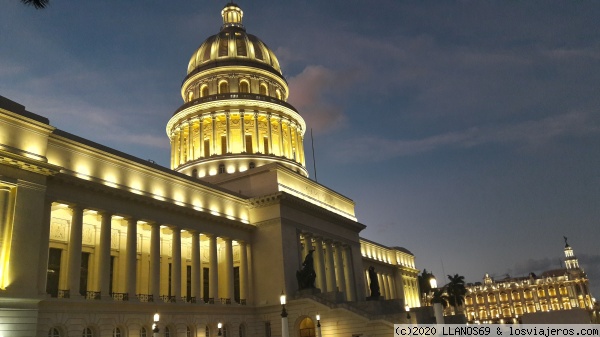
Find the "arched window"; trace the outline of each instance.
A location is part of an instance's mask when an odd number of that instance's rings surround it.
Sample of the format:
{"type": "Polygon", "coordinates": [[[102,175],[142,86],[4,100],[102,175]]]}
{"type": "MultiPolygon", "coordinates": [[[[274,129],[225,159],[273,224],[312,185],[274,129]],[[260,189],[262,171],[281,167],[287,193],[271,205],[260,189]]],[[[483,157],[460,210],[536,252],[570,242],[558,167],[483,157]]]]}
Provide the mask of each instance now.
{"type": "Polygon", "coordinates": [[[192,328],[188,326],[186,328],[186,337],[192,337],[192,328]]]}
{"type": "Polygon", "coordinates": [[[193,99],[193,93],[194,92],[190,91],[188,93],[188,102],[192,101],[193,99]]]}
{"type": "Polygon", "coordinates": [[[239,337],[245,337],[246,335],[246,329],[244,324],[240,324],[239,327],[238,331],[239,337]]]}
{"type": "Polygon", "coordinates": [[[205,97],[209,95],[209,92],[208,85],[204,84],[204,86],[203,84],[200,90],[200,97],[205,97]]]}
{"type": "Polygon", "coordinates": [[[225,173],[225,166],[224,164],[220,164],[219,167],[218,171],[220,175],[221,174],[225,173]]]}
{"type": "Polygon", "coordinates": [[[60,337],[60,331],[56,328],[54,327],[50,329],[48,333],[48,337],[60,337]]]}
{"type": "Polygon", "coordinates": [[[147,333],[147,329],[144,327],[143,326],[140,330],[140,337],[148,337],[147,333]]]}
{"type": "Polygon", "coordinates": [[[314,337],[315,335],[315,325],[311,318],[307,317],[301,321],[299,329],[299,336],[306,337],[314,337]]]}
{"type": "Polygon", "coordinates": [[[241,80],[239,86],[239,92],[242,93],[249,93],[249,85],[247,81],[243,80],[241,80]]]}
{"type": "Polygon", "coordinates": [[[228,83],[225,81],[223,81],[219,83],[219,93],[221,94],[228,93],[229,91],[228,87],[228,83]]]}
{"type": "Polygon", "coordinates": [[[198,173],[197,169],[193,169],[192,172],[192,176],[193,178],[197,178],[198,177],[198,173]]]}
{"type": "Polygon", "coordinates": [[[279,89],[275,89],[277,90],[275,91],[277,99],[281,100],[282,98],[281,91],[279,89]]]}
{"type": "Polygon", "coordinates": [[[165,337],[171,337],[171,335],[169,327],[167,327],[169,326],[165,327],[165,337]]]}
{"type": "Polygon", "coordinates": [[[249,168],[252,169],[256,168],[255,167],[255,163],[254,162],[250,162],[249,164],[249,168]]]}
{"type": "Polygon", "coordinates": [[[93,332],[91,328],[87,327],[83,329],[82,337],[93,337],[93,332]]]}
{"type": "Polygon", "coordinates": [[[113,333],[113,337],[122,337],[120,328],[116,327],[115,329],[114,327],[113,333]]]}
{"type": "Polygon", "coordinates": [[[261,83],[260,86],[260,92],[258,92],[262,95],[263,95],[267,96],[268,94],[268,89],[266,84],[265,83],[261,83]]]}

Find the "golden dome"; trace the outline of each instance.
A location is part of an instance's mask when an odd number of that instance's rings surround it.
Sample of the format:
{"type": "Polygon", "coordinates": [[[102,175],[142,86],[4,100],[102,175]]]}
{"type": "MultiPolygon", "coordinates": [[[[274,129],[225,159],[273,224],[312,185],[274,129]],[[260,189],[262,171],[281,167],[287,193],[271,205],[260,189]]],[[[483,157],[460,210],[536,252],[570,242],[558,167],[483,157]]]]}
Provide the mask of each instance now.
{"type": "Polygon", "coordinates": [[[255,36],[247,33],[242,23],[243,12],[235,3],[228,3],[222,11],[223,23],[220,32],[207,38],[193,54],[189,62],[187,73],[189,75],[208,68],[216,66],[217,62],[219,66],[225,65],[230,62],[237,64],[243,62],[253,66],[274,72],[280,76],[282,75],[278,60],[273,52],[267,47],[265,43],[255,36]]]}

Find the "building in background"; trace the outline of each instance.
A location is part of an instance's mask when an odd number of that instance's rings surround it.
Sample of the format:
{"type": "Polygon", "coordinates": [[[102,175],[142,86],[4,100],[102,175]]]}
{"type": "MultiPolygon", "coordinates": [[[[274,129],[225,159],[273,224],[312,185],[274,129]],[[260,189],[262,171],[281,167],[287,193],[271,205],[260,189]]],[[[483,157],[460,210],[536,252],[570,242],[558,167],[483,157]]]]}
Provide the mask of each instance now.
{"type": "MultiPolygon", "coordinates": [[[[595,307],[595,300],[590,293],[588,276],[580,266],[572,248],[565,239],[565,268],[546,271],[539,275],[531,274],[525,277],[509,277],[499,280],[495,280],[487,274],[481,283],[467,285],[467,293],[465,300],[466,315],[469,322],[477,321],[491,323],[507,323],[522,321],[524,317],[538,313],[562,312],[562,316],[569,316],[575,312],[567,313],[565,311],[585,311],[591,314],[595,307]]],[[[580,315],[583,317],[587,319],[587,315],[580,315]]],[[[557,323],[556,318],[552,322],[557,323]]]]}
{"type": "Polygon", "coordinates": [[[166,128],[171,144],[171,168],[165,168],[57,129],[46,118],[28,111],[21,105],[0,96],[0,336],[151,336],[154,313],[160,313],[160,336],[271,336],[289,328],[289,336],[341,335],[390,336],[394,323],[407,322],[405,307],[420,307],[414,255],[404,248],[388,247],[360,238],[359,233],[366,227],[355,219],[354,201],[308,178],[303,143],[306,125],[299,112],[287,102],[288,88],[274,53],[260,39],[247,33],[242,23],[242,9],[229,2],[222,11],[223,25],[219,33],[206,39],[191,58],[181,90],[184,103],[171,117],[166,128]],[[299,291],[298,272],[310,264],[315,277],[312,284],[299,291]],[[287,294],[287,317],[281,318],[280,294],[287,294]],[[382,299],[371,297],[371,284],[378,283],[382,299]]]}

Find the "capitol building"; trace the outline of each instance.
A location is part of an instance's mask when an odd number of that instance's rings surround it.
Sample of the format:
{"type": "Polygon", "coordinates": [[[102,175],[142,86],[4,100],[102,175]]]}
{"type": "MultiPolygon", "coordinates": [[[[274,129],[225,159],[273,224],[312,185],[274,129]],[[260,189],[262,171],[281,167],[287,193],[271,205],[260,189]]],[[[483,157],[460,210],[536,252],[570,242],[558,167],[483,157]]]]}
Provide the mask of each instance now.
{"type": "Polygon", "coordinates": [[[81,337],[150,337],[157,331],[160,337],[259,336],[321,337],[346,336],[391,336],[394,323],[405,323],[416,318],[409,311],[420,306],[415,256],[403,247],[388,247],[359,237],[365,226],[356,219],[354,201],[310,179],[305,162],[304,138],[307,128],[301,112],[288,103],[289,89],[275,54],[261,39],[246,32],[241,7],[229,2],[221,12],[223,23],[218,33],[207,38],[190,58],[180,92],[183,102],[167,121],[166,131],[171,148],[169,169],[58,129],[40,111],[30,112],[22,105],[0,95],[0,336],[81,337]],[[373,296],[373,284],[380,293],[373,296]],[[279,300],[284,294],[285,306],[279,300]]]}

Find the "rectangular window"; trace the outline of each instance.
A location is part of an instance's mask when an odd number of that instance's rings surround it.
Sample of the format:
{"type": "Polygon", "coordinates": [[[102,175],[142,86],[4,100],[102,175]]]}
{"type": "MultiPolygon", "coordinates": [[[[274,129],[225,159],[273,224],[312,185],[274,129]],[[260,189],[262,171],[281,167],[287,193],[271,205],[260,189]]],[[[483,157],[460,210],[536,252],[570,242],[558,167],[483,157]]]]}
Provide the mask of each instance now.
{"type": "Polygon", "coordinates": [[[238,267],[234,267],[233,271],[234,285],[234,301],[238,303],[240,303],[240,268],[238,267]]]}
{"type": "Polygon", "coordinates": [[[222,137],[221,135],[221,154],[223,155],[227,153],[227,138],[224,134],[222,137]]]}
{"type": "Polygon", "coordinates": [[[109,294],[112,294],[113,290],[114,275],[115,261],[115,256],[111,256],[110,259],[110,269],[109,274],[110,272],[109,281],[109,294]]]}
{"type": "Polygon", "coordinates": [[[191,288],[192,282],[191,278],[192,274],[191,266],[187,265],[189,266],[186,266],[186,278],[187,276],[186,283],[186,295],[189,301],[190,298],[191,300],[191,288]]]}
{"type": "Polygon", "coordinates": [[[204,157],[209,157],[210,155],[210,142],[207,138],[205,141],[204,139],[204,157]]]}
{"type": "Polygon", "coordinates": [[[248,153],[253,153],[252,139],[252,135],[246,135],[245,138],[246,142],[245,142],[246,147],[245,151],[248,153]]]}
{"type": "Polygon", "coordinates": [[[209,299],[209,268],[203,268],[203,292],[204,302],[208,303],[209,299]]]}
{"type": "Polygon", "coordinates": [[[263,141],[264,151],[265,154],[269,154],[269,142],[268,137],[264,137],[263,141]]]}
{"type": "Polygon", "coordinates": [[[168,293],[169,299],[172,295],[171,291],[172,287],[172,263],[169,263],[168,266],[168,293]]]}
{"type": "Polygon", "coordinates": [[[90,253],[84,252],[82,252],[81,260],[80,281],[80,293],[82,296],[86,296],[88,283],[88,275],[89,259],[90,253]]]}
{"type": "Polygon", "coordinates": [[[60,272],[60,265],[62,250],[55,248],[50,248],[49,251],[48,265],[47,276],[46,293],[51,295],[51,297],[57,297],[58,295],[59,282],[60,272]]]}

